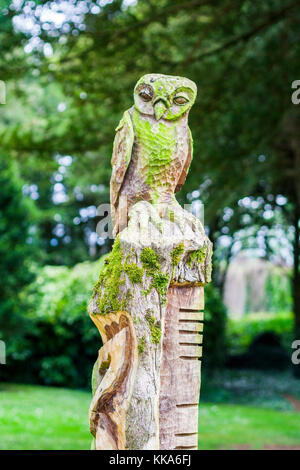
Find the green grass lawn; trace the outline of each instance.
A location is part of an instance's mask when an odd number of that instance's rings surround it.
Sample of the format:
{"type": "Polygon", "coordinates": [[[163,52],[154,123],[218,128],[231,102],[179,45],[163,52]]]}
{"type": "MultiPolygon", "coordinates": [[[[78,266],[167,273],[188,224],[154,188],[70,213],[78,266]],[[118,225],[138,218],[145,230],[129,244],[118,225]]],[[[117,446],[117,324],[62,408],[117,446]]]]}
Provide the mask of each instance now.
{"type": "Polygon", "coordinates": [[[88,392],[77,391],[51,387],[5,384],[1,383],[0,388],[0,449],[20,449],[24,450],[37,449],[51,450],[70,449],[76,450],[81,449],[89,449],[91,442],[88,425],[88,412],[91,396],[88,392]]]}
{"type": "Polygon", "coordinates": [[[246,406],[223,404],[218,405],[214,404],[204,403],[199,406],[199,449],[226,449],[243,448],[260,449],[266,447],[300,447],[300,414],[295,412],[280,411],[246,406]]]}
{"type": "MultiPolygon", "coordinates": [[[[0,449],[89,449],[91,441],[88,426],[88,410],[91,397],[91,393],[58,388],[24,385],[0,384],[0,449]]],[[[300,446],[300,414],[294,411],[260,408],[252,406],[223,403],[218,404],[202,402],[199,409],[199,449],[206,449],[250,447],[254,449],[266,446],[300,446]]]]}

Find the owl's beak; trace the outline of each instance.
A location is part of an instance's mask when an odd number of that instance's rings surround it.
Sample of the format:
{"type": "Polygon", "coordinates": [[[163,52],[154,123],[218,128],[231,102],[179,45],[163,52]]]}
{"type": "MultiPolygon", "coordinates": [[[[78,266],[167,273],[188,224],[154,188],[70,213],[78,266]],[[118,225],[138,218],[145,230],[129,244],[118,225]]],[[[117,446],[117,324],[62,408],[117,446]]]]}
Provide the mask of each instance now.
{"type": "Polygon", "coordinates": [[[167,108],[167,106],[160,98],[154,105],[154,112],[156,120],[158,120],[162,117],[165,112],[167,108]]]}

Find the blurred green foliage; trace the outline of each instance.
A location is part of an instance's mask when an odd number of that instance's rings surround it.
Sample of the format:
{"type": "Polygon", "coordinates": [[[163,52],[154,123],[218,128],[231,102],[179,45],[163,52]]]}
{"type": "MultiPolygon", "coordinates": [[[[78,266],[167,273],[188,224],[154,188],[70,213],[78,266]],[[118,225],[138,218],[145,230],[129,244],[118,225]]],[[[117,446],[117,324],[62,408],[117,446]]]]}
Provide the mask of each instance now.
{"type": "Polygon", "coordinates": [[[256,337],[263,333],[272,331],[278,335],[283,346],[290,351],[293,334],[293,317],[292,312],[281,312],[271,313],[268,312],[264,313],[254,313],[246,315],[240,319],[235,319],[229,318],[226,333],[227,338],[228,350],[231,354],[239,354],[245,352],[256,337]]]}
{"type": "Polygon", "coordinates": [[[285,269],[286,273],[284,273],[279,269],[275,269],[267,278],[265,283],[266,299],[266,311],[271,312],[290,311],[292,308],[292,273],[286,270],[285,269]]]}
{"type": "Polygon", "coordinates": [[[24,318],[28,326],[26,333],[23,337],[16,357],[13,351],[6,368],[1,369],[3,379],[13,381],[58,385],[81,388],[88,388],[90,384],[91,373],[93,364],[97,356],[97,351],[102,345],[100,335],[87,314],[87,304],[100,269],[103,263],[103,258],[99,261],[94,263],[87,262],[77,265],[73,268],[47,266],[37,270],[35,281],[22,292],[22,297],[27,299],[29,306],[24,318]]]}
{"type": "Polygon", "coordinates": [[[20,338],[29,329],[23,314],[28,306],[26,297],[21,298],[21,291],[34,277],[31,265],[33,261],[37,259],[38,249],[37,227],[33,224],[36,214],[32,201],[21,193],[24,182],[20,179],[15,163],[9,156],[1,152],[0,157],[0,273],[0,339],[6,342],[6,353],[8,357],[12,354],[18,355],[20,348],[20,338]]]}

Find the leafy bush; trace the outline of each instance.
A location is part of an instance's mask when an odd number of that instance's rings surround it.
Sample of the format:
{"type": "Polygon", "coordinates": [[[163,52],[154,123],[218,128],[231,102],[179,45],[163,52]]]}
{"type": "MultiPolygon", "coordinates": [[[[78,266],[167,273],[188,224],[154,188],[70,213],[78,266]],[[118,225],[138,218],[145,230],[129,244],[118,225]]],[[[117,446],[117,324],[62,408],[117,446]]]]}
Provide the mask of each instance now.
{"type": "Polygon", "coordinates": [[[91,371],[97,355],[97,351],[101,346],[101,338],[96,328],[91,321],[87,313],[87,304],[92,292],[92,288],[99,274],[103,258],[99,262],[78,264],[73,268],[48,266],[38,271],[35,282],[21,294],[30,302],[30,308],[25,315],[28,331],[22,340],[22,349],[14,352],[8,357],[8,365],[0,370],[5,374],[2,379],[14,381],[84,388],[90,386],[91,371]]]}
{"type": "Polygon", "coordinates": [[[246,351],[256,337],[263,333],[271,331],[279,336],[282,346],[289,350],[292,341],[293,325],[293,316],[291,312],[281,312],[277,313],[254,313],[246,315],[240,319],[228,319],[227,336],[228,347],[231,354],[240,354],[246,351]]]}

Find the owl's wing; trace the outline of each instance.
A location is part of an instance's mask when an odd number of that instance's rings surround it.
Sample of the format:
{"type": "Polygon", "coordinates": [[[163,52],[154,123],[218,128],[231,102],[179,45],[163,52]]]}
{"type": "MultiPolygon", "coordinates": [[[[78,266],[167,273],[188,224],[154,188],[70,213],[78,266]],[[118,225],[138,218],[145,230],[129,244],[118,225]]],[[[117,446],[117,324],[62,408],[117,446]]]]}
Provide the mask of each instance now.
{"type": "Polygon", "coordinates": [[[181,189],[185,182],[186,178],[193,156],[193,141],[191,132],[189,128],[188,129],[188,153],[180,176],[178,180],[177,185],[175,189],[175,193],[179,191],[181,189]]]}
{"type": "Polygon", "coordinates": [[[125,175],[127,169],[131,159],[133,143],[134,141],[134,132],[131,117],[128,109],[124,114],[119,124],[116,129],[116,133],[113,146],[113,150],[111,162],[112,168],[112,173],[110,183],[110,189],[111,213],[113,224],[115,226],[116,212],[118,205],[119,194],[125,175]]]}

